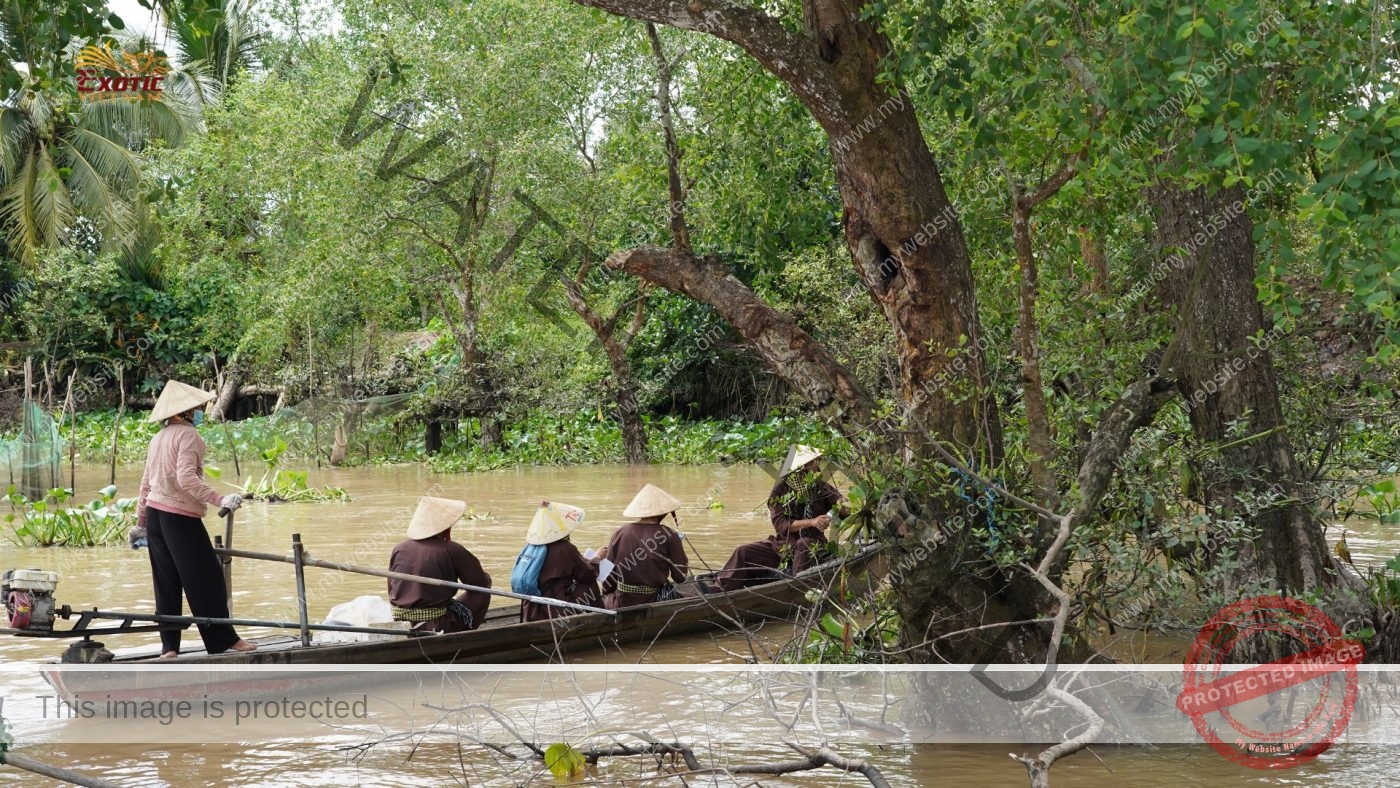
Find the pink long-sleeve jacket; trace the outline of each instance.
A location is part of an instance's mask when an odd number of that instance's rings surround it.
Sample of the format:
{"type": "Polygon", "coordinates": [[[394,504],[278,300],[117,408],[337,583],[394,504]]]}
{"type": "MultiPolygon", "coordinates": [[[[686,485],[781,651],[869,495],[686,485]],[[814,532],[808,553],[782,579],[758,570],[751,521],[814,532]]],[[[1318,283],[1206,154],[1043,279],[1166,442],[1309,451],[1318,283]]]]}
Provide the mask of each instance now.
{"type": "Polygon", "coordinates": [[[206,448],[204,440],[192,425],[180,421],[163,427],[153,439],[149,447],[138,495],[138,524],[145,526],[148,505],[164,511],[202,518],[206,511],[206,504],[218,505],[223,497],[203,480],[203,460],[206,448]]]}

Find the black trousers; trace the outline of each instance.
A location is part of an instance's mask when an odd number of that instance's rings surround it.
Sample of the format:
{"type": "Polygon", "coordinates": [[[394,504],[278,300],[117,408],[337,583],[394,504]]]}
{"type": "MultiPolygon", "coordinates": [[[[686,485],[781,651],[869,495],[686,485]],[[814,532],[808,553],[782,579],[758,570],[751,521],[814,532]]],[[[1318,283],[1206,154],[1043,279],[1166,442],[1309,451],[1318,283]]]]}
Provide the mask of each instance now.
{"type": "MultiPolygon", "coordinates": [[[[156,614],[182,616],[183,596],[189,599],[191,616],[228,618],[227,590],[223,578],[222,568],[203,523],[199,518],[163,511],[154,507],[147,507],[147,524],[148,553],[153,573],[156,614]]],[[[226,651],[240,639],[231,625],[197,625],[207,651],[211,655],[226,651]]],[[[160,632],[163,652],[178,651],[181,638],[180,629],[160,632]]]]}

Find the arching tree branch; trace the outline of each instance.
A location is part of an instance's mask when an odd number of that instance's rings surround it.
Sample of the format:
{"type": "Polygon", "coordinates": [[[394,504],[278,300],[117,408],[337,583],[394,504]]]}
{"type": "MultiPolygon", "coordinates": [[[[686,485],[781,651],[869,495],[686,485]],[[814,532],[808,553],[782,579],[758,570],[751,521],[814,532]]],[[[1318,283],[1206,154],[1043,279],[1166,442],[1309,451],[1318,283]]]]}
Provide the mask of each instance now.
{"type": "Polygon", "coordinates": [[[617,15],[709,34],[738,45],[794,91],[827,129],[848,127],[852,120],[842,104],[830,76],[831,68],[817,54],[816,48],[784,26],[780,20],[756,8],[727,0],[574,0],[580,4],[598,8],[617,15]]]}
{"type": "Polygon", "coordinates": [[[640,247],[614,253],[607,260],[608,266],[713,306],[787,382],[818,408],[837,403],[845,409],[847,417],[868,424],[874,402],[847,369],[818,341],[797,325],[792,318],[768,305],[717,261],[657,247],[640,247]]]}

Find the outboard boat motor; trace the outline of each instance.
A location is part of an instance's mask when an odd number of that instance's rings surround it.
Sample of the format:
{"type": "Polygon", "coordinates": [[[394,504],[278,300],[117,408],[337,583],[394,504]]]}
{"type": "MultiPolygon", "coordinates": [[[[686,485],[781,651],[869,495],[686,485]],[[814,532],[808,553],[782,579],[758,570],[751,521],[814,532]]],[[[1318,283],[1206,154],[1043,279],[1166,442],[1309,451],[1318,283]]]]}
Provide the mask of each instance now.
{"type": "Polygon", "coordinates": [[[9,627],[13,629],[40,632],[52,631],[56,613],[54,594],[59,578],[58,572],[35,569],[10,569],[0,576],[0,597],[4,602],[9,621],[9,627]]]}

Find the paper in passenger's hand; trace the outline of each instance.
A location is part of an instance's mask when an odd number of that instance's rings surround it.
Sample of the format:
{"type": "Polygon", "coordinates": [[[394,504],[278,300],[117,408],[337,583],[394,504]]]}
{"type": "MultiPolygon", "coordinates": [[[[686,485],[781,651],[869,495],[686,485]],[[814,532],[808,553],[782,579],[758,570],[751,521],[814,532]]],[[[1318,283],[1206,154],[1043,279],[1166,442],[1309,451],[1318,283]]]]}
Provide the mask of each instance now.
{"type": "Polygon", "coordinates": [[[591,560],[597,556],[597,550],[593,548],[588,548],[583,554],[584,560],[591,560]]]}
{"type": "Polygon", "coordinates": [[[598,580],[600,583],[605,581],[614,569],[615,563],[605,558],[599,562],[599,571],[598,580]]]}

